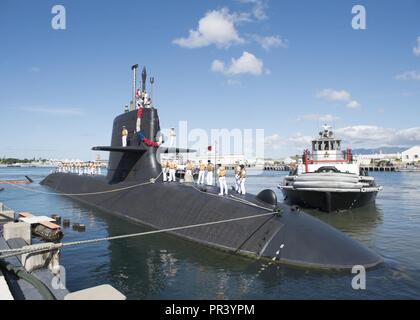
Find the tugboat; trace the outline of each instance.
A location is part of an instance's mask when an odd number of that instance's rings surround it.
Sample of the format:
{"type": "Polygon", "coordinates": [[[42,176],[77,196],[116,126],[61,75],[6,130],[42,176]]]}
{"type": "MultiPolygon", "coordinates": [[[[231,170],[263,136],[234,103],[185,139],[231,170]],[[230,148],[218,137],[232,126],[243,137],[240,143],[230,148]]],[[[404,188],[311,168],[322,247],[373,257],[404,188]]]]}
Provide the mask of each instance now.
{"type": "Polygon", "coordinates": [[[283,184],[277,187],[282,190],[286,203],[312,209],[317,209],[326,212],[334,212],[361,207],[375,202],[376,197],[378,192],[382,190],[382,186],[377,186],[373,177],[367,176],[367,172],[361,170],[359,164],[354,160],[350,149],[343,151],[341,149],[341,140],[336,138],[330,126],[324,125],[322,130],[319,134],[318,138],[312,141],[312,154],[307,150],[305,150],[302,158],[292,173],[284,178],[283,184]]]}
{"type": "MultiPolygon", "coordinates": [[[[263,190],[257,195],[239,195],[230,191],[227,196],[218,196],[219,190],[214,186],[201,187],[194,183],[181,180],[163,183],[162,168],[158,158],[159,153],[187,153],[192,150],[177,148],[166,148],[159,137],[160,127],[158,112],[153,105],[149,107],[129,110],[117,116],[114,121],[110,146],[99,146],[92,149],[110,152],[107,176],[96,176],[57,172],[49,175],[40,183],[57,192],[105,212],[125,218],[157,230],[163,230],[177,237],[230,252],[256,258],[263,258],[282,263],[307,267],[330,269],[350,269],[355,265],[362,265],[369,269],[383,262],[382,258],[364,246],[333,227],[301,211],[294,211],[290,206],[278,202],[273,190],[263,190]],[[129,132],[127,142],[125,133],[122,141],[122,127],[129,132]]],[[[146,69],[142,71],[142,92],[146,92],[146,69]]],[[[136,73],[137,65],[134,65],[133,102],[136,90],[136,73]]]]}

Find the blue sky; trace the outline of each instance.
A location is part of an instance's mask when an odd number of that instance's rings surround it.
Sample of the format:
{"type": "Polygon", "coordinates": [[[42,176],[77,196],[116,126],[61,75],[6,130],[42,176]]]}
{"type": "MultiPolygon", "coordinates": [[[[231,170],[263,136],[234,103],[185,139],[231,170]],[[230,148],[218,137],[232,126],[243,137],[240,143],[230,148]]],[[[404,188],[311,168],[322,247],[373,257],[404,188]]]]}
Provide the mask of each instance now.
{"type": "Polygon", "coordinates": [[[209,1],[188,0],[172,1],[39,1],[1,0],[0,8],[0,156],[93,158],[92,146],[109,144],[113,119],[129,101],[131,93],[131,79],[130,66],[134,63],[144,64],[155,78],[154,101],[159,110],[162,128],[177,126],[179,120],[188,120],[189,128],[264,129],[266,138],[265,155],[279,157],[299,153],[324,122],[331,123],[345,140],[354,147],[409,146],[420,143],[420,2],[415,0],[391,1],[275,1],[255,0],[209,1]],[[363,5],[367,13],[367,30],[354,30],[351,25],[353,5],[363,5]],[[54,30],[51,26],[52,6],[62,4],[66,10],[66,30],[54,30]]]}

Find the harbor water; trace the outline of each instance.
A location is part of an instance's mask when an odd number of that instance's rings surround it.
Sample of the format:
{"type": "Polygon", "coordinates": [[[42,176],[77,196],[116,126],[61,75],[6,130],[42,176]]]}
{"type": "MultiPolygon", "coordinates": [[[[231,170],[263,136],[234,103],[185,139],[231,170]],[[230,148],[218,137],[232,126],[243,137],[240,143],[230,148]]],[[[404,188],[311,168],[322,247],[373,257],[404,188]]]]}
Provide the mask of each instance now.
{"type": "MultiPolygon", "coordinates": [[[[381,255],[386,263],[366,274],[366,290],[353,290],[351,283],[354,276],[350,271],[338,272],[301,269],[241,257],[209,248],[165,234],[159,234],[65,248],[61,252],[61,263],[64,267],[67,288],[72,291],[106,283],[110,284],[132,299],[420,299],[420,196],[420,173],[377,172],[372,174],[377,182],[385,188],[378,195],[376,206],[335,214],[329,214],[311,211],[313,215],[339,229],[381,255]]],[[[14,186],[2,185],[6,189],[0,193],[0,202],[17,211],[29,211],[35,214],[49,215],[58,214],[64,219],[68,218],[73,223],[85,223],[86,232],[76,232],[69,228],[65,228],[63,242],[88,239],[139,232],[146,230],[143,226],[112,216],[59,195],[39,193],[35,191],[51,192],[38,184],[50,171],[46,168],[0,168],[0,180],[11,179],[21,179],[26,174],[34,180],[34,184],[23,186],[31,191],[14,186]]],[[[276,191],[278,198],[282,199],[281,191],[276,189],[286,172],[265,172],[261,175],[247,177],[247,192],[256,193],[263,189],[270,188],[276,191]]]]}

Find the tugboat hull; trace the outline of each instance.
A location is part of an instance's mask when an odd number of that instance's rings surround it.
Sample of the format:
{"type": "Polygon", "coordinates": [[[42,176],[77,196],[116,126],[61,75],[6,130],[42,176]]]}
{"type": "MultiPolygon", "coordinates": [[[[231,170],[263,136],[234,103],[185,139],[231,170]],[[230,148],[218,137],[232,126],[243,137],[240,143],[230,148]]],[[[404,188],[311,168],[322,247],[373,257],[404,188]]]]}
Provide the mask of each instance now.
{"type": "Polygon", "coordinates": [[[346,210],[349,210],[361,207],[374,203],[377,195],[377,191],[361,192],[336,192],[330,191],[326,192],[322,191],[313,191],[293,189],[286,189],[282,188],[283,195],[286,203],[292,205],[296,205],[304,208],[317,209],[328,213],[346,210]]]}

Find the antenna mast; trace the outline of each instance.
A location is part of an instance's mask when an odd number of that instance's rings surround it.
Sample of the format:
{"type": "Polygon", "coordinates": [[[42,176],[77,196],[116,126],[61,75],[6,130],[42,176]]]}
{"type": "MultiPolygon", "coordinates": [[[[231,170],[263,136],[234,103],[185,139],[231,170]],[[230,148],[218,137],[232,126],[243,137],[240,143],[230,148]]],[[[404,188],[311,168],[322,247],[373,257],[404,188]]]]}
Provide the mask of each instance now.
{"type": "Polygon", "coordinates": [[[132,100],[130,106],[130,111],[132,111],[135,109],[136,97],[136,88],[137,74],[138,64],[136,64],[132,66],[131,69],[133,71],[133,75],[132,92],[132,100]]]}
{"type": "Polygon", "coordinates": [[[151,77],[150,80],[151,88],[150,97],[151,103],[151,107],[153,107],[153,89],[154,81],[154,77],[151,77]]]}

